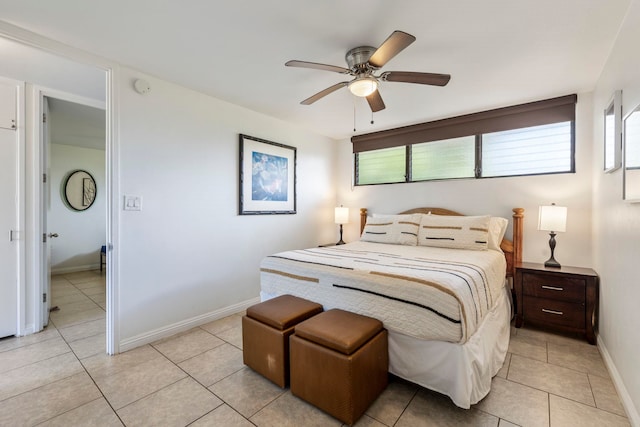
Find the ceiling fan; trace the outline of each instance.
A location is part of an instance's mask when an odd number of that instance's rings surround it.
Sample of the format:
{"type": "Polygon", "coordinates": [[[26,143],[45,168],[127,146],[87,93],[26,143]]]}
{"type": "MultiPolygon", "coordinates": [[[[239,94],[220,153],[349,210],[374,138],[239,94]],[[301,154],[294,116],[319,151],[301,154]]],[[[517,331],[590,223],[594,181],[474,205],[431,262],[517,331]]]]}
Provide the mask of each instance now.
{"type": "Polygon", "coordinates": [[[367,46],[356,47],[348,51],[344,56],[349,68],[318,63],[295,60],[291,60],[285,63],[286,66],[324,70],[353,76],[354,79],[335,84],[302,101],[302,105],[309,105],[343,87],[347,86],[354,95],[366,98],[372,111],[376,112],[386,108],[378,89],[380,81],[399,82],[441,86],[445,86],[449,81],[451,76],[447,74],[395,71],[387,71],[378,75],[374,74],[390,60],[416,40],[414,36],[401,31],[394,31],[378,48],[367,46]]]}

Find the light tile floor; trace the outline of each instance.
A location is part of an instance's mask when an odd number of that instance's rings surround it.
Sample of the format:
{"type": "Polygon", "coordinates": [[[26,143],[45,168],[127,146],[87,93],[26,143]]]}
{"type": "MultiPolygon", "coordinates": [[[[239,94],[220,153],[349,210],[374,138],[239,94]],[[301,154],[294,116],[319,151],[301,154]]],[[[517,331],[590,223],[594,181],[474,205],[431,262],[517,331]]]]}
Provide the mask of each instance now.
{"type": "MultiPolygon", "coordinates": [[[[105,277],[93,271],[53,277],[53,305],[60,309],[51,313],[49,326],[38,334],[0,340],[0,426],[86,426],[253,426],[340,426],[340,422],[295,397],[287,390],[282,390],[244,366],[242,362],[241,314],[233,315],[113,357],[105,355],[105,277]]],[[[628,420],[597,348],[580,340],[534,330],[512,328],[511,342],[505,364],[493,381],[492,390],[486,398],[469,410],[459,409],[446,397],[394,377],[385,391],[358,422],[357,426],[579,426],[629,426],[628,420]]]]}

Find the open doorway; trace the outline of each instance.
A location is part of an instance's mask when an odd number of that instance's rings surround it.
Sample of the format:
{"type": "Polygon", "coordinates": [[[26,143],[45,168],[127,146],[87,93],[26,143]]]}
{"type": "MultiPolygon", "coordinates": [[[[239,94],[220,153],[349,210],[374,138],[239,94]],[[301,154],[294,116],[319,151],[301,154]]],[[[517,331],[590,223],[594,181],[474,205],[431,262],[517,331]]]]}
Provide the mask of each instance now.
{"type": "MultiPolygon", "coordinates": [[[[0,27],[0,51],[4,59],[0,63],[0,76],[18,81],[24,90],[18,102],[18,110],[24,112],[25,117],[18,125],[19,130],[27,135],[24,141],[24,161],[19,164],[18,176],[25,177],[20,183],[17,204],[25,208],[21,211],[20,223],[25,227],[16,234],[25,248],[24,264],[18,278],[18,324],[15,335],[25,335],[40,331],[46,323],[49,315],[49,293],[50,261],[47,257],[49,244],[57,230],[49,230],[47,214],[55,197],[60,202],[60,182],[52,183],[48,162],[51,155],[46,149],[50,146],[40,138],[44,133],[45,99],[53,99],[54,109],[58,100],[101,109],[105,134],[102,138],[103,156],[103,168],[96,178],[97,194],[104,196],[101,208],[104,217],[100,221],[103,228],[101,241],[97,248],[92,249],[84,262],[84,268],[100,267],[98,254],[102,245],[107,246],[107,252],[113,249],[113,230],[114,226],[112,180],[117,174],[113,154],[113,104],[111,96],[112,84],[112,64],[86,53],[74,50],[38,36],[23,32],[12,33],[12,27],[0,27]]],[[[111,302],[117,300],[113,295],[114,263],[109,262],[102,274],[106,284],[106,351],[112,354],[117,352],[116,316],[111,315],[118,310],[111,302]]],[[[74,266],[60,260],[54,250],[52,269],[79,268],[79,264],[74,266]]],[[[92,206],[89,210],[97,212],[98,207],[92,206]]],[[[59,239],[55,246],[59,247],[62,243],[59,239]]]]}
{"type": "Polygon", "coordinates": [[[106,116],[101,104],[66,94],[63,100],[58,93],[56,97],[44,95],[41,103],[44,115],[41,137],[47,173],[46,206],[43,212],[47,241],[43,270],[47,276],[45,293],[49,295],[43,307],[43,319],[46,325],[50,319],[63,336],[66,329],[73,327],[74,337],[78,337],[78,330],[83,322],[92,322],[91,335],[95,348],[104,347],[106,327],[106,266],[101,263],[107,259],[101,251],[106,245],[106,116]]]}

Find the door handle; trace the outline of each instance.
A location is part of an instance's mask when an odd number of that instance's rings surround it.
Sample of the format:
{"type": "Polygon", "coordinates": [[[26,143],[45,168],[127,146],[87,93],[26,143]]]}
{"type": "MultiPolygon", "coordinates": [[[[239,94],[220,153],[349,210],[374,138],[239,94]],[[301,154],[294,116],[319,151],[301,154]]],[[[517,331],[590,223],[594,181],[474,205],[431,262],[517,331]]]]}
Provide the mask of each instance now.
{"type": "Polygon", "coordinates": [[[49,233],[48,236],[50,238],[55,238],[59,237],[58,233],[49,233]]]}

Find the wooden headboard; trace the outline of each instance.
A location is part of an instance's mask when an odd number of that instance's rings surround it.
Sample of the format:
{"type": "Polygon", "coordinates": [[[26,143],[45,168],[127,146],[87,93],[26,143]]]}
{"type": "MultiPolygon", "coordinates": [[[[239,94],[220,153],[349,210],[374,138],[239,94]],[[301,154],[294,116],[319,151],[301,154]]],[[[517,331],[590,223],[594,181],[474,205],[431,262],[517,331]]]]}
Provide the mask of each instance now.
{"type": "MultiPolygon", "coordinates": [[[[500,246],[504,253],[507,264],[507,271],[506,276],[511,278],[515,277],[515,265],[522,261],[523,233],[524,208],[513,208],[513,235],[511,240],[503,238],[500,246]]],[[[399,214],[408,214],[419,213],[437,215],[464,216],[463,214],[443,208],[427,207],[417,208],[402,212],[399,214]]],[[[360,235],[363,232],[367,218],[367,208],[360,208],[360,235]]]]}

